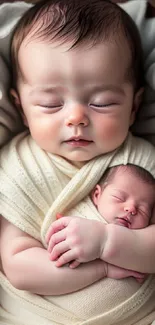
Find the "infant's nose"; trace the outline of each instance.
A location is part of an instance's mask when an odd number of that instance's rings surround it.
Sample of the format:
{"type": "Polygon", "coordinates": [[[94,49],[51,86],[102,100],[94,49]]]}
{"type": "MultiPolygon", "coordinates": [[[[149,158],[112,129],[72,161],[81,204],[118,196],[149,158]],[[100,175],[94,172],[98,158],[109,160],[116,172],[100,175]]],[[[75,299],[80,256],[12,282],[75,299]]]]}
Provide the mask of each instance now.
{"type": "Polygon", "coordinates": [[[130,215],[135,215],[137,212],[137,210],[135,206],[133,205],[129,205],[125,207],[124,210],[126,212],[132,214],[130,215]]]}
{"type": "Polygon", "coordinates": [[[84,127],[88,126],[89,122],[89,118],[86,110],[85,105],[80,104],[77,103],[73,104],[72,103],[72,108],[71,106],[68,114],[65,120],[65,124],[70,127],[71,126],[78,126],[80,125],[84,127]]]}

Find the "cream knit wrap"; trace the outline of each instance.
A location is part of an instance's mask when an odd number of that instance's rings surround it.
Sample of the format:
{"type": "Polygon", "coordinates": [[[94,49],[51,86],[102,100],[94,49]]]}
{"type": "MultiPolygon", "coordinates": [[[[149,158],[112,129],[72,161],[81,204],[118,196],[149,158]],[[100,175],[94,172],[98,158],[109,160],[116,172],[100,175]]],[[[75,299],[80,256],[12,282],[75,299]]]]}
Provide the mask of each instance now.
{"type": "MultiPolygon", "coordinates": [[[[45,236],[48,228],[54,219],[57,212],[61,212],[66,214],[99,220],[103,220],[100,216],[91,202],[88,195],[95,185],[99,180],[108,166],[114,166],[120,164],[134,163],[148,170],[151,174],[155,176],[155,149],[148,143],[138,138],[134,138],[130,135],[120,149],[111,153],[95,158],[87,163],[80,169],[77,168],[63,158],[47,153],[40,149],[32,139],[30,135],[23,133],[17,137],[1,151],[0,158],[0,205],[3,212],[3,216],[16,226],[27,233],[45,244],[45,236]]],[[[152,323],[155,318],[155,278],[151,275],[141,287],[133,278],[124,279],[119,281],[106,278],[84,289],[74,293],[60,296],[42,296],[34,295],[24,291],[19,291],[13,287],[1,272],[0,280],[2,288],[1,301],[2,307],[0,311],[1,315],[0,324],[25,325],[85,325],[129,325],[133,324],[147,325],[152,323]]]]}

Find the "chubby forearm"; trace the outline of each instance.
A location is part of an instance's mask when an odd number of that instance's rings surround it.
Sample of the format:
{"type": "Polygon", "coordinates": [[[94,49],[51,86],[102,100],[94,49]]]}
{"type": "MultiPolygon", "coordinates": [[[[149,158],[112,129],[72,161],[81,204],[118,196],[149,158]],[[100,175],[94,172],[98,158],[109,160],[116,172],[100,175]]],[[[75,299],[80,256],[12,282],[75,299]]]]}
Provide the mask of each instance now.
{"type": "Polygon", "coordinates": [[[48,250],[49,250],[51,260],[56,262],[57,266],[61,266],[68,262],[76,261],[76,263],[85,263],[99,258],[108,263],[122,268],[143,273],[155,273],[155,260],[154,256],[155,248],[155,225],[151,225],[144,229],[133,230],[113,224],[104,224],[103,222],[75,217],[64,217],[55,221],[51,226],[47,235],[48,250]],[[65,240],[64,237],[64,228],[65,230],[65,240]]]}
{"type": "Polygon", "coordinates": [[[155,225],[151,225],[148,227],[143,229],[133,230],[124,227],[111,224],[107,224],[109,225],[104,226],[103,233],[104,236],[102,249],[100,258],[105,261],[120,267],[132,270],[139,272],[148,273],[155,273],[155,225]]]}
{"type": "Polygon", "coordinates": [[[1,234],[0,238],[1,242],[1,256],[4,272],[14,287],[18,288],[20,290],[24,290],[43,295],[58,295],[73,292],[83,288],[101,279],[105,274],[104,262],[99,259],[89,263],[84,264],[75,270],[70,269],[68,265],[58,268],[55,266],[55,262],[50,261],[48,252],[39,241],[33,238],[16,227],[3,218],[2,217],[1,228],[1,234]]]}
{"type": "Polygon", "coordinates": [[[82,265],[78,268],[74,270],[70,269],[68,265],[60,268],[56,267],[54,262],[50,261],[47,251],[44,248],[38,247],[36,248],[31,248],[18,253],[13,256],[10,270],[9,274],[10,280],[14,286],[21,290],[26,290],[37,294],[46,295],[59,295],[76,291],[85,287],[95,282],[103,277],[104,273],[104,264],[102,261],[98,260],[88,263],[82,265]]]}

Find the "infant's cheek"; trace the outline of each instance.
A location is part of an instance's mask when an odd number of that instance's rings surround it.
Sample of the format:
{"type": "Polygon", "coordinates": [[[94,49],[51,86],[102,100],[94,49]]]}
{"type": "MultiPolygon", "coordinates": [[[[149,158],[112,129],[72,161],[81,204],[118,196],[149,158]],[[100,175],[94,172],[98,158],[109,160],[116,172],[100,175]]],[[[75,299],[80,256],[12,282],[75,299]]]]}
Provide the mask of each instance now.
{"type": "Polygon", "coordinates": [[[110,122],[105,125],[105,126],[98,128],[97,132],[98,140],[99,138],[101,142],[108,145],[108,144],[113,146],[113,144],[115,148],[122,144],[126,137],[128,132],[128,128],[127,124],[126,126],[121,125],[121,123],[115,123],[117,122],[110,123],[110,122]]]}

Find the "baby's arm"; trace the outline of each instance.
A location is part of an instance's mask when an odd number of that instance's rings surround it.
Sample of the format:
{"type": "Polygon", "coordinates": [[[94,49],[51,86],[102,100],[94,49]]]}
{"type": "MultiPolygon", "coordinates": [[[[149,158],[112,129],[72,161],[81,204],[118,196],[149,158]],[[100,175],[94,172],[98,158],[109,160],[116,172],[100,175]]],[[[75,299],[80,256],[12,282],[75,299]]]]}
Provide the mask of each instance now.
{"type": "Polygon", "coordinates": [[[76,291],[91,284],[105,276],[104,262],[97,260],[93,262],[81,265],[77,270],[73,271],[67,266],[61,268],[57,268],[54,263],[50,261],[47,250],[43,247],[41,243],[20,230],[11,224],[2,217],[1,224],[1,253],[3,268],[6,275],[14,287],[20,290],[26,290],[34,293],[46,295],[58,295],[76,291]]]}
{"type": "Polygon", "coordinates": [[[107,240],[102,251],[102,255],[101,258],[109,263],[111,263],[121,267],[140,272],[147,273],[155,273],[155,257],[154,259],[155,251],[155,225],[151,225],[146,228],[134,230],[135,229],[130,229],[116,225],[108,224],[107,231],[107,240]]]}
{"type": "Polygon", "coordinates": [[[71,261],[76,261],[71,264],[71,267],[75,267],[79,265],[79,263],[86,262],[99,258],[109,263],[123,268],[145,273],[155,273],[155,261],[154,257],[155,243],[155,226],[153,225],[144,229],[132,230],[124,227],[111,224],[106,225],[102,222],[73,217],[64,217],[54,222],[49,230],[47,237],[47,242],[49,242],[48,248],[51,260],[56,260],[56,265],[60,266],[71,261]]]}
{"type": "Polygon", "coordinates": [[[106,272],[108,278],[117,279],[121,279],[129,277],[134,277],[139,283],[143,283],[146,277],[146,274],[141,273],[134,271],[122,268],[116,266],[105,262],[105,266],[106,272]]]}

